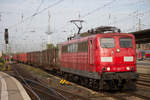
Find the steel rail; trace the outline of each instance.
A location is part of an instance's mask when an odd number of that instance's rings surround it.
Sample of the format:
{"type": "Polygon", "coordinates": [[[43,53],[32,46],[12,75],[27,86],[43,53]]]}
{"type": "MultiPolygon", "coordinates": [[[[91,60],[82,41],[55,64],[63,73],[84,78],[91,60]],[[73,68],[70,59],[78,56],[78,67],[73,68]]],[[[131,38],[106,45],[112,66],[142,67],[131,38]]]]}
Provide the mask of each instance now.
{"type": "MultiPolygon", "coordinates": [[[[49,94],[40,90],[36,88],[34,88],[34,89],[38,90],[38,91],[47,95],[52,96],[60,100],[60,99],[63,100],[69,100],[67,98],[59,93],[53,89],[48,87],[48,86],[41,84],[40,83],[33,80],[22,77],[16,69],[14,67],[14,69],[17,74],[18,75],[12,75],[15,77],[19,79],[20,79],[20,82],[21,80],[24,84],[25,86],[26,84],[26,88],[27,86],[30,90],[34,91],[33,90],[33,86],[32,88],[29,84],[30,83],[28,82],[33,83],[42,87],[43,87],[52,93],[54,94],[49,94]]],[[[38,100],[40,100],[39,98],[38,100]]]]}
{"type": "Polygon", "coordinates": [[[30,86],[29,84],[28,86],[28,84],[24,79],[14,67],[14,71],[15,71],[17,75],[14,75],[17,77],[21,79],[26,85],[27,86],[24,85],[29,91],[33,93],[34,96],[35,94],[35,98],[36,96],[37,100],[41,100],[39,96],[34,92],[30,86]]]}

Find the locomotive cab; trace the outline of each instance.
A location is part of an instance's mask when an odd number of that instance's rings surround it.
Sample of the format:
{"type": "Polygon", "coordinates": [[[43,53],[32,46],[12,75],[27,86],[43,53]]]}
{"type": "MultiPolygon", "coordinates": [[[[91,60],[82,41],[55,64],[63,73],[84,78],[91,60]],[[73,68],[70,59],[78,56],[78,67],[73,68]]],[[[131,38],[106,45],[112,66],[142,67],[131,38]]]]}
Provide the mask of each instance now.
{"type": "Polygon", "coordinates": [[[135,84],[137,76],[136,71],[136,56],[134,36],[129,34],[127,35],[123,33],[115,33],[109,34],[109,33],[105,35],[101,35],[96,39],[98,40],[98,44],[97,44],[99,47],[98,52],[99,50],[99,55],[98,60],[97,60],[99,64],[98,68],[100,72],[103,79],[104,80],[109,84],[113,84],[115,85],[109,87],[113,87],[114,86],[118,88],[126,85],[122,85],[128,83],[127,80],[131,80],[130,85],[129,84],[126,86],[130,86],[135,89],[135,84]],[[131,85],[132,82],[132,87],[131,85]]]}

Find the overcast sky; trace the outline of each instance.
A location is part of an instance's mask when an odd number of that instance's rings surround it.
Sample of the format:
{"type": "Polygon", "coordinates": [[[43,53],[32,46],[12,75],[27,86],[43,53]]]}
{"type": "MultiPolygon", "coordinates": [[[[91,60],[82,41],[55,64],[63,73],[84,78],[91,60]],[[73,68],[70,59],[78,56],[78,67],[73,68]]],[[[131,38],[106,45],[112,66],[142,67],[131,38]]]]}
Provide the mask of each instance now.
{"type": "Polygon", "coordinates": [[[84,32],[89,29],[94,28],[100,26],[115,26],[119,28],[124,32],[130,32],[137,31],[139,26],[138,23],[139,19],[141,19],[141,29],[146,29],[150,28],[150,0],[0,0],[0,50],[5,50],[4,41],[4,29],[7,28],[9,29],[9,43],[10,41],[12,51],[14,52],[33,51],[40,50],[45,47],[45,45],[47,42],[47,37],[46,33],[48,29],[48,9],[50,12],[51,18],[50,23],[52,35],[50,37],[50,43],[56,44],[65,41],[67,37],[77,32],[77,28],[71,23],[68,21],[75,19],[81,19],[84,20],[82,32],[84,32]],[[80,14],[80,18],[79,17],[80,14]]]}

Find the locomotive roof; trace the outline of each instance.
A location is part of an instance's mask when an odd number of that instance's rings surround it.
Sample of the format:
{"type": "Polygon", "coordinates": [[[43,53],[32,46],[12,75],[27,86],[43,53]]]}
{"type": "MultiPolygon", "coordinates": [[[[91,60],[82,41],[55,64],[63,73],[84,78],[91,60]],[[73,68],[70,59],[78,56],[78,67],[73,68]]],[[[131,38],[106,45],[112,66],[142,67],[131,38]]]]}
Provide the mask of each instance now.
{"type": "Polygon", "coordinates": [[[78,43],[79,42],[89,40],[87,39],[96,37],[107,36],[121,36],[119,35],[124,36],[130,36],[134,37],[134,35],[133,34],[125,33],[105,33],[101,34],[97,34],[84,37],[82,37],[74,39],[67,41],[66,41],[60,44],[64,45],[74,43],[78,43]]]}

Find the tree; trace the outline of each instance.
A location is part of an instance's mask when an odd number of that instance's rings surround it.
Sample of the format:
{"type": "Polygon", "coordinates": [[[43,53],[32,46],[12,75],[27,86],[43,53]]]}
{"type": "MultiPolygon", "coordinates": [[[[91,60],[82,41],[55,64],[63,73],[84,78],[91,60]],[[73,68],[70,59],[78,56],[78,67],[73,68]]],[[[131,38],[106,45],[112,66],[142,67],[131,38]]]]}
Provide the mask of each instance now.
{"type": "Polygon", "coordinates": [[[55,48],[54,44],[47,44],[46,47],[48,49],[55,48]]]}

